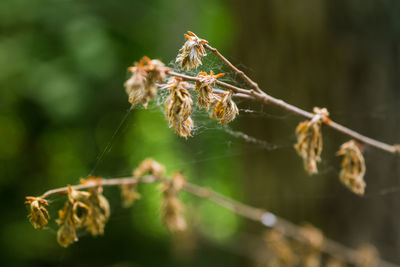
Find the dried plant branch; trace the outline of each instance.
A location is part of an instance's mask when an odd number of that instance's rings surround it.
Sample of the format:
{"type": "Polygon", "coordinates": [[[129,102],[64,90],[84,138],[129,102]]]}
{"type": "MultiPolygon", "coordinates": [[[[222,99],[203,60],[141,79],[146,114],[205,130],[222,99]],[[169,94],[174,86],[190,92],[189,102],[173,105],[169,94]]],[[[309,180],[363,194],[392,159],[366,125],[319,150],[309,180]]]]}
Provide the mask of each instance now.
{"type": "Polygon", "coordinates": [[[208,44],[204,44],[204,47],[212,52],[219,58],[228,66],[232,69],[238,74],[252,86],[257,92],[262,93],[261,89],[259,88],[258,84],[248,77],[244,72],[240,70],[236,67],[227,59],[219,52],[216,48],[212,47],[207,43],[208,44]]]}
{"type": "MultiPolygon", "coordinates": [[[[303,227],[294,224],[266,210],[250,206],[225,196],[215,191],[191,183],[185,182],[182,186],[182,190],[196,196],[213,202],[243,217],[260,223],[269,228],[277,228],[285,235],[299,242],[307,244],[311,241],[303,234],[304,230],[303,227]]],[[[100,187],[117,186],[141,183],[147,184],[152,183],[165,182],[171,180],[164,177],[157,177],[153,175],[142,177],[127,177],[103,179],[99,179],[95,182],[71,186],[69,187],[73,190],[79,190],[100,187]]],[[[330,239],[324,237],[320,250],[344,262],[357,265],[364,260],[362,255],[356,250],[349,248],[330,239]]],[[[63,194],[67,194],[69,186],[55,189],[49,190],[37,198],[44,199],[54,195],[63,194]]],[[[378,258],[378,266],[389,267],[398,266],[378,258]]]]}
{"type": "MultiPolygon", "coordinates": [[[[285,101],[276,98],[269,95],[264,92],[257,92],[251,89],[240,88],[231,84],[219,81],[216,81],[216,84],[220,86],[231,90],[235,92],[234,97],[258,101],[268,105],[268,104],[272,104],[298,116],[311,120],[314,116],[314,114],[306,111],[295,106],[287,103],[285,101]]],[[[371,146],[381,150],[395,155],[400,157],[400,145],[396,144],[392,145],[370,138],[342,125],[331,120],[324,120],[323,123],[331,128],[360,142],[371,146]]],[[[199,78],[179,73],[172,71],[167,71],[166,73],[173,76],[182,78],[183,80],[197,82],[195,81],[199,81],[199,78]]]]}

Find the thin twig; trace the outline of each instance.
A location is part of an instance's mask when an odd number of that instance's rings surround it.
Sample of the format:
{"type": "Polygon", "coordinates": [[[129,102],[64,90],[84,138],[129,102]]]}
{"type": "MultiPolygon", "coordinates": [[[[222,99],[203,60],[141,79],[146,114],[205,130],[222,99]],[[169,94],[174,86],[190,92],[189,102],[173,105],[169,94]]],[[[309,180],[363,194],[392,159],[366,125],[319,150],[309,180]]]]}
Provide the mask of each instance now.
{"type": "MultiPolygon", "coordinates": [[[[184,183],[183,190],[193,195],[206,199],[234,212],[236,214],[246,218],[260,223],[269,228],[276,227],[283,231],[284,234],[300,242],[306,243],[307,241],[303,235],[301,234],[300,227],[266,210],[250,206],[225,196],[215,191],[190,183],[184,183]]],[[[142,178],[130,177],[103,179],[98,182],[93,181],[85,184],[71,186],[73,189],[78,190],[91,188],[101,186],[119,186],[125,184],[148,183],[155,183],[170,180],[166,178],[160,178],[153,176],[147,176],[142,178]]],[[[324,252],[341,260],[353,264],[359,264],[361,260],[359,254],[356,250],[347,247],[325,237],[321,250],[324,252]]],[[[56,189],[48,190],[39,197],[44,199],[56,194],[65,194],[69,187],[62,187],[56,189]]],[[[380,259],[378,259],[378,266],[387,267],[399,266],[380,259]]]]}
{"type": "Polygon", "coordinates": [[[219,58],[228,66],[232,69],[237,73],[253,87],[256,91],[260,93],[262,92],[257,83],[255,82],[250,78],[242,71],[240,70],[236,67],[227,59],[215,48],[207,44],[205,44],[204,47],[212,52],[219,58]]]}
{"type": "MultiPolygon", "coordinates": [[[[279,107],[294,114],[307,119],[312,119],[314,116],[314,114],[306,111],[295,106],[287,103],[284,101],[271,96],[262,91],[256,91],[249,89],[240,88],[236,86],[220,81],[216,81],[216,84],[222,87],[232,90],[235,94],[234,96],[241,98],[259,101],[265,104],[271,104],[279,107]]],[[[323,120],[324,123],[331,128],[360,142],[371,146],[381,150],[395,155],[400,157],[400,145],[396,144],[392,145],[379,141],[363,135],[342,125],[331,120],[323,120]]],[[[167,74],[177,77],[179,77],[187,81],[199,81],[199,78],[179,73],[172,71],[167,71],[167,74]]]]}

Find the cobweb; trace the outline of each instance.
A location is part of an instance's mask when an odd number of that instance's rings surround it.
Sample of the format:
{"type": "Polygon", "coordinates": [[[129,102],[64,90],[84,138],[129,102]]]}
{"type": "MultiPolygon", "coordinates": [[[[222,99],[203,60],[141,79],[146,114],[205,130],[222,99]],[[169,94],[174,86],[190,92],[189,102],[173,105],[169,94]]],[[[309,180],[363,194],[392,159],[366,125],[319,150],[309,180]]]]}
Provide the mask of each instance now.
{"type": "MultiPolygon", "coordinates": [[[[197,92],[191,89],[191,93],[194,105],[192,107],[192,117],[195,122],[192,132],[193,138],[205,136],[214,132],[221,132],[231,137],[219,141],[225,143],[226,149],[209,156],[201,150],[196,153],[193,158],[189,159],[183,164],[181,162],[173,167],[179,167],[188,166],[200,162],[211,161],[217,159],[241,156],[248,154],[257,153],[257,151],[271,151],[292,148],[295,141],[294,128],[291,132],[284,134],[280,140],[266,140],[253,136],[236,124],[221,125],[217,123],[209,118],[209,112],[199,108],[196,104],[197,100],[197,92]],[[241,151],[231,150],[232,143],[239,143],[242,147],[241,151]]],[[[243,119],[256,119],[262,121],[269,120],[276,120],[284,124],[290,122],[298,122],[302,120],[288,112],[273,113],[269,110],[264,109],[264,105],[254,106],[247,105],[246,100],[235,99],[239,109],[239,117],[243,119]]],[[[185,71],[185,74],[196,76],[198,72],[203,71],[208,72],[212,70],[216,73],[226,73],[220,80],[243,88],[248,87],[235,72],[226,68],[213,54],[203,58],[203,64],[196,70],[185,71]]],[[[129,126],[125,124],[129,116],[132,112],[132,109],[128,109],[117,126],[109,140],[96,158],[94,166],[90,173],[94,173],[103,160],[112,149],[114,143],[118,140],[121,130],[129,126]]],[[[382,120],[386,120],[388,111],[383,108],[382,109],[373,111],[356,113],[350,113],[342,111],[336,111],[330,112],[337,118],[345,117],[362,118],[368,118],[382,120]]],[[[169,94],[169,90],[159,90],[157,96],[148,107],[147,112],[157,112],[163,114],[165,101],[169,94]]],[[[320,165],[319,172],[320,175],[332,174],[337,176],[340,170],[335,161],[331,159],[324,159],[320,165]]],[[[368,192],[365,197],[374,197],[393,194],[400,191],[400,186],[392,186],[370,194],[368,192]]],[[[167,66],[177,72],[181,72],[179,65],[172,61],[167,66]]],[[[133,109],[143,109],[142,105],[138,105],[133,109]]],[[[165,127],[168,127],[167,122],[165,122],[165,127]]],[[[246,68],[244,65],[240,68],[246,68]]]]}

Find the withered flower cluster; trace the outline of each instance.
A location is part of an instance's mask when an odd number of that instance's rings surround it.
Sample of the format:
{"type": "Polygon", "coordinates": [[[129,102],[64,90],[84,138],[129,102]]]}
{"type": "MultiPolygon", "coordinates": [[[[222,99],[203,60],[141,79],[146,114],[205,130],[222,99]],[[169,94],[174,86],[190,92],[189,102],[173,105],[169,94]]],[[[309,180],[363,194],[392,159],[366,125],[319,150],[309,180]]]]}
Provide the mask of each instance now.
{"type": "Polygon", "coordinates": [[[166,118],[169,122],[169,126],[174,129],[177,134],[182,137],[186,138],[191,135],[191,131],[193,126],[193,122],[190,116],[192,112],[191,107],[193,102],[189,93],[185,86],[187,86],[187,83],[176,77],[171,77],[167,85],[163,88],[167,88],[171,90],[171,93],[168,97],[166,101],[165,108],[166,118]]]}
{"type": "Polygon", "coordinates": [[[197,77],[199,78],[199,81],[196,81],[195,85],[195,89],[199,92],[197,104],[201,107],[206,109],[207,110],[209,109],[210,105],[214,104],[216,100],[215,95],[214,97],[212,86],[215,85],[216,79],[220,78],[220,77],[224,76],[224,73],[222,73],[214,75],[213,71],[211,70],[209,75],[208,76],[206,72],[202,72],[198,73],[197,77]]]}
{"type": "Polygon", "coordinates": [[[314,117],[310,121],[306,121],[302,122],[297,126],[296,130],[297,142],[294,147],[298,153],[303,159],[304,167],[308,174],[310,175],[318,173],[317,162],[320,162],[321,160],[320,156],[322,151],[323,146],[321,130],[321,125],[324,120],[328,120],[329,113],[326,108],[322,108],[314,107],[314,117]]]}
{"type": "Polygon", "coordinates": [[[147,109],[147,105],[150,100],[156,97],[158,88],[156,83],[163,83],[166,79],[166,71],[169,69],[160,61],[155,59],[151,60],[145,56],[138,63],[134,63],[134,66],[128,68],[132,75],[125,83],[126,92],[129,96],[129,101],[132,105],[133,108],[137,103],[142,103],[143,107],[147,109]]]}
{"type": "Polygon", "coordinates": [[[236,115],[238,115],[239,111],[235,102],[231,99],[232,95],[232,91],[228,91],[227,93],[220,94],[216,94],[215,96],[217,100],[210,115],[211,118],[218,120],[220,124],[226,124],[230,122],[235,119],[236,115]]]}
{"type": "Polygon", "coordinates": [[[297,264],[299,260],[292,247],[289,240],[287,240],[280,230],[276,228],[273,228],[265,233],[264,238],[268,248],[271,252],[273,256],[269,262],[269,266],[293,266],[297,264]]]}
{"type": "Polygon", "coordinates": [[[167,180],[163,183],[161,187],[161,191],[163,195],[161,209],[162,220],[164,225],[172,232],[180,231],[184,231],[186,228],[186,222],[183,216],[184,205],[178,198],[178,193],[183,187],[185,183],[185,177],[180,173],[174,173],[171,180],[167,180]]]}
{"type": "Polygon", "coordinates": [[[316,267],[320,266],[321,260],[321,250],[323,246],[324,242],[324,236],[322,232],[311,224],[304,224],[300,230],[300,233],[303,237],[305,241],[306,246],[303,245],[302,252],[302,261],[305,266],[316,267]]]}
{"type": "MultiPolygon", "coordinates": [[[[72,243],[78,241],[77,230],[84,229],[91,233],[93,236],[102,235],[104,232],[104,228],[110,215],[110,209],[108,201],[102,194],[102,190],[101,186],[90,188],[88,192],[84,191],[78,191],[69,186],[68,189],[68,199],[63,209],[59,211],[59,217],[56,222],[60,225],[57,235],[58,242],[61,246],[66,247],[72,243]]],[[[85,182],[96,182],[89,180],[85,182]]]]}
{"type": "Polygon", "coordinates": [[[47,225],[50,218],[49,214],[45,206],[48,206],[48,201],[39,197],[26,197],[25,205],[30,205],[30,213],[28,216],[29,220],[35,229],[42,229],[47,225]]]}
{"type": "Polygon", "coordinates": [[[359,195],[363,195],[365,191],[366,184],[364,180],[364,176],[366,171],[365,162],[364,158],[360,149],[354,139],[342,144],[336,155],[343,156],[342,165],[341,163],[342,168],[340,172],[339,177],[340,181],[353,192],[359,195]]]}
{"type": "Polygon", "coordinates": [[[204,45],[209,42],[198,37],[192,32],[188,31],[188,34],[184,35],[187,40],[183,46],[179,51],[182,52],[177,56],[176,63],[180,62],[182,69],[186,68],[188,70],[195,68],[202,64],[201,59],[202,57],[207,55],[205,50],[204,45]]]}
{"type": "MultiPolygon", "coordinates": [[[[264,240],[271,255],[269,259],[268,266],[282,267],[287,266],[298,266],[317,267],[321,266],[338,267],[345,267],[344,263],[334,256],[332,257],[322,257],[322,252],[325,240],[322,232],[311,224],[307,223],[300,227],[296,234],[296,237],[291,236],[291,239],[285,236],[286,232],[282,228],[276,227],[266,232],[264,236],[264,240]]],[[[360,253],[360,262],[362,258],[360,253]]]]}
{"type": "Polygon", "coordinates": [[[359,267],[379,267],[378,262],[379,254],[376,248],[373,246],[369,244],[363,244],[357,251],[359,261],[357,265],[359,267]]]}

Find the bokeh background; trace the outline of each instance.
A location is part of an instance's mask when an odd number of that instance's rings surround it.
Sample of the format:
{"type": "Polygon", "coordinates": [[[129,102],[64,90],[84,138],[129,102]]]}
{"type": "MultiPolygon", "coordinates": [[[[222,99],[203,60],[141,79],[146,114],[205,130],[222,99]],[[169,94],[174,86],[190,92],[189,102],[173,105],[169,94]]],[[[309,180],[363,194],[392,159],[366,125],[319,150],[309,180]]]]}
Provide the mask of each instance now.
{"type": "MultiPolygon", "coordinates": [[[[159,193],[155,185],[141,185],[142,200],[129,210],[121,207],[118,190],[111,189],[104,192],[111,202],[112,214],[103,237],[96,238],[82,234],[79,242],[64,250],[56,242],[56,226],[54,221],[43,231],[33,230],[26,217],[28,213],[23,204],[25,195],[38,195],[48,189],[76,183],[90,173],[106,177],[127,176],[145,157],[151,157],[166,165],[169,172],[182,170],[191,182],[206,186],[239,200],[271,211],[295,223],[309,222],[323,230],[326,236],[354,248],[366,242],[375,245],[383,258],[400,264],[400,211],[399,159],[369,147],[365,147],[367,193],[360,199],[341,185],[338,178],[340,160],[333,154],[347,138],[324,127],[324,148],[320,174],[308,178],[293,148],[295,140],[294,129],[300,120],[284,111],[243,101],[238,103],[242,115],[226,128],[207,118],[205,112],[196,110],[194,116],[196,127],[193,138],[186,140],[177,137],[164,120],[162,95],[146,110],[140,108],[130,111],[123,85],[127,77],[126,68],[144,55],[162,60],[173,68],[177,51],[184,42],[183,33],[189,29],[207,40],[252,77],[268,93],[308,110],[316,105],[328,108],[332,118],[374,138],[391,143],[399,142],[400,92],[399,84],[400,44],[400,3],[396,0],[370,0],[304,1],[288,0],[248,1],[206,0],[202,1],[124,0],[115,1],[41,0],[1,0],[0,7],[0,199],[2,210],[0,224],[0,258],[3,266],[252,266],[260,264],[258,254],[263,255],[263,247],[253,247],[262,241],[263,228],[208,202],[183,194],[190,230],[185,234],[171,235],[162,227],[159,217],[159,193]],[[254,142],[245,139],[243,134],[256,138],[254,142]]],[[[213,56],[209,55],[200,69],[227,72],[225,80],[243,86],[247,86],[213,56]]],[[[61,196],[52,199],[51,215],[55,220],[57,207],[62,206],[64,200],[61,196]]]]}

